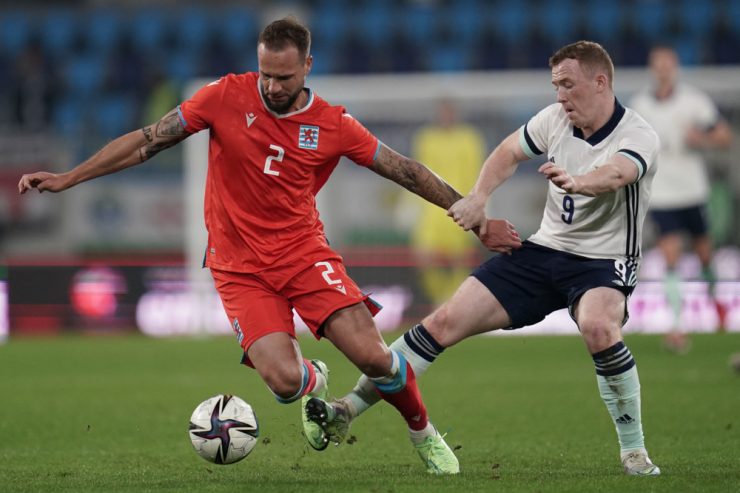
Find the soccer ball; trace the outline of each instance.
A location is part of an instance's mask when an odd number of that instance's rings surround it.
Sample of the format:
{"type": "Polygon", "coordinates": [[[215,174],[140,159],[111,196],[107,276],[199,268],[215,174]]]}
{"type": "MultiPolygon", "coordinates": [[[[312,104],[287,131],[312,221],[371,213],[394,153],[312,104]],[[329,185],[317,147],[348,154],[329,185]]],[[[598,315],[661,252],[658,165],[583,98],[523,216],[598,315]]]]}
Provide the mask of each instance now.
{"type": "Polygon", "coordinates": [[[230,464],[244,459],[255,447],[259,433],[259,428],[257,418],[251,406],[243,400],[238,397],[226,394],[221,394],[206,400],[197,406],[190,419],[189,436],[195,451],[205,460],[218,464],[230,464]]]}

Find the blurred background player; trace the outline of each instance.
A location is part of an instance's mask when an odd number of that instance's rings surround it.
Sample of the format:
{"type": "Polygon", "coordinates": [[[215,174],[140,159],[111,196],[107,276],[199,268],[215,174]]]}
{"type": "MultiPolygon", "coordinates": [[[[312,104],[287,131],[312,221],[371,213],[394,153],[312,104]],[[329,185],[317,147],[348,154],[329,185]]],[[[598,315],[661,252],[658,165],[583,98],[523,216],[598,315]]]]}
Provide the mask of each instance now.
{"type": "MultiPolygon", "coordinates": [[[[650,206],[652,218],[658,230],[657,246],[665,261],[665,294],[673,314],[672,328],[665,338],[666,347],[677,352],[684,352],[689,349],[689,340],[681,321],[682,304],[681,281],[677,268],[683,248],[684,233],[690,237],[693,250],[701,263],[703,281],[708,283],[709,296],[714,296],[714,274],[711,266],[713,247],[709,231],[707,207],[710,196],[710,184],[705,162],[701,151],[709,149],[727,149],[732,143],[731,130],[710,98],[700,90],[679,81],[679,60],[677,52],[669,46],[656,46],[649,52],[649,66],[653,85],[634,97],[630,104],[657,132],[661,141],[658,170],[654,182],[650,206]]],[[[716,302],[722,324],[723,307],[716,302]]]]}
{"type": "MultiPolygon", "coordinates": [[[[539,230],[510,255],[495,256],[483,263],[463,282],[451,299],[390,345],[405,355],[416,375],[421,376],[445,349],[468,337],[498,329],[515,329],[535,324],[557,309],[569,308],[593,361],[599,393],[615,426],[619,442],[622,467],[627,475],[651,476],[660,474],[660,469],[647,456],[641,418],[641,389],[635,360],[620,332],[628,317],[627,300],[636,285],[640,258],[642,231],[659,144],[657,135],[637,113],[622,106],[613,93],[614,66],[608,53],[598,43],[582,41],[562,47],[549,59],[557,102],[547,106],[499,144],[485,162],[472,192],[452,206],[448,213],[462,229],[485,228],[485,207],[491,193],[514,174],[520,162],[543,155],[549,160],[537,170],[549,180],[547,201],[539,230]]],[[[342,418],[329,426],[339,442],[347,433],[350,421],[379,400],[363,376],[353,391],[343,398],[322,405],[343,410],[342,418]]]]}
{"type": "MultiPolygon", "coordinates": [[[[304,86],[313,62],[309,30],[292,17],[271,22],[260,34],[257,48],[259,72],[227,75],[201,88],[194,96],[165,115],[159,122],[115,139],[83,163],[66,173],[37,172],[23,175],[18,184],[20,194],[30,190],[60,192],[88,180],[135,166],[203,129],[210,129],[205,211],[208,240],[204,264],[209,267],[233,330],[243,351],[242,363],[254,368],[280,403],[290,403],[309,395],[327,396],[328,371],[322,362],[304,360],[295,337],[293,308],[300,314],[316,338],[326,337],[375,384],[379,394],[398,409],[408,424],[414,446],[430,472],[449,475],[459,472],[458,460],[430,422],[412,371],[401,354],[387,348],[371,317],[378,309],[347,274],[341,257],[329,247],[316,207],[315,195],[326,182],[343,155],[447,209],[461,196],[426,167],[389,149],[340,106],[332,106],[304,86]]],[[[321,432],[307,437],[314,449],[323,450],[328,442],[321,432]]],[[[510,224],[500,223],[503,232],[510,233],[510,224]]],[[[519,243],[514,234],[507,234],[514,246],[519,243]]]]}
{"type": "MultiPolygon", "coordinates": [[[[437,207],[410,194],[403,194],[400,215],[407,216],[410,211],[415,211],[410,241],[418,267],[421,285],[426,296],[436,306],[451,296],[456,288],[469,274],[472,266],[478,263],[478,243],[472,235],[463,233],[452,221],[440,213],[437,207]]],[[[460,121],[457,104],[452,99],[444,98],[437,102],[435,122],[422,128],[415,134],[412,145],[412,156],[441,176],[456,190],[470,190],[474,184],[485,155],[485,141],[483,135],[474,127],[460,121]]]]}

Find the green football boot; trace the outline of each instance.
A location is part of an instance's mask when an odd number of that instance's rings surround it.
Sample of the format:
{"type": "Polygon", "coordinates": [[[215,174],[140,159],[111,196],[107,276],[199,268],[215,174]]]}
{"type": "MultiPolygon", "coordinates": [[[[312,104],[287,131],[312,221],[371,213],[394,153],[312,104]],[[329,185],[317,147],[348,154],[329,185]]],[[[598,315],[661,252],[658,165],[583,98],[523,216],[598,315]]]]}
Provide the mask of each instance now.
{"type": "Polygon", "coordinates": [[[460,471],[458,460],[453,452],[446,443],[443,436],[436,432],[434,436],[429,436],[420,444],[414,446],[417,452],[427,468],[427,472],[431,474],[446,475],[458,474],[460,471]]]}
{"type": "MultiPolygon", "coordinates": [[[[317,451],[321,451],[327,448],[329,444],[329,439],[323,428],[308,417],[306,408],[308,403],[313,397],[307,394],[301,398],[301,406],[303,433],[310,446],[317,451]]],[[[328,399],[328,390],[329,370],[324,362],[317,360],[310,361],[314,367],[315,371],[322,374],[326,381],[326,385],[323,390],[318,393],[317,397],[324,399],[328,399]]]]}

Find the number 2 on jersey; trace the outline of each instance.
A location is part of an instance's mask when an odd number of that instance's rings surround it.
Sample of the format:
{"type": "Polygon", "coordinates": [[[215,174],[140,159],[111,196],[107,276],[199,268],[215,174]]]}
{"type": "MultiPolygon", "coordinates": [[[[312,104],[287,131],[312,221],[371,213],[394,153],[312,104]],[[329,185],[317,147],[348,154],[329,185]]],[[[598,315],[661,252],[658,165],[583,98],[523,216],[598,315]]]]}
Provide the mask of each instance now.
{"type": "Polygon", "coordinates": [[[563,195],[563,203],[562,205],[564,213],[561,215],[561,219],[567,224],[571,224],[572,222],[575,208],[574,199],[569,195],[563,195]]]}
{"type": "Polygon", "coordinates": [[[271,165],[272,161],[282,162],[285,152],[283,148],[277,145],[271,144],[270,147],[271,150],[277,151],[278,155],[271,155],[267,157],[265,162],[264,169],[264,173],[270,175],[279,176],[279,171],[271,169],[271,165]]]}

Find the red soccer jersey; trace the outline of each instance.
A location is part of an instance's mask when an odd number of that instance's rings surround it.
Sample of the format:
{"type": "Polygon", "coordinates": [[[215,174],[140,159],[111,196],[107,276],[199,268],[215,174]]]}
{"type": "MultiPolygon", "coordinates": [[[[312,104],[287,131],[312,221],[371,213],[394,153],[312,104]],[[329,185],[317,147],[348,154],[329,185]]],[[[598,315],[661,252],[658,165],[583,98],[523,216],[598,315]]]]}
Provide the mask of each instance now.
{"type": "Polygon", "coordinates": [[[279,115],[266,108],[259,89],[259,75],[254,73],[226,76],[200,89],[195,95],[180,106],[181,115],[186,131],[193,133],[210,128],[208,168],[205,196],[205,220],[209,238],[206,259],[206,266],[234,272],[256,272],[297,260],[315,263],[327,245],[314,197],[327,180],[343,155],[366,167],[373,162],[380,145],[378,139],[339,106],[332,106],[311,91],[306,107],[292,113],[279,115]]]}

